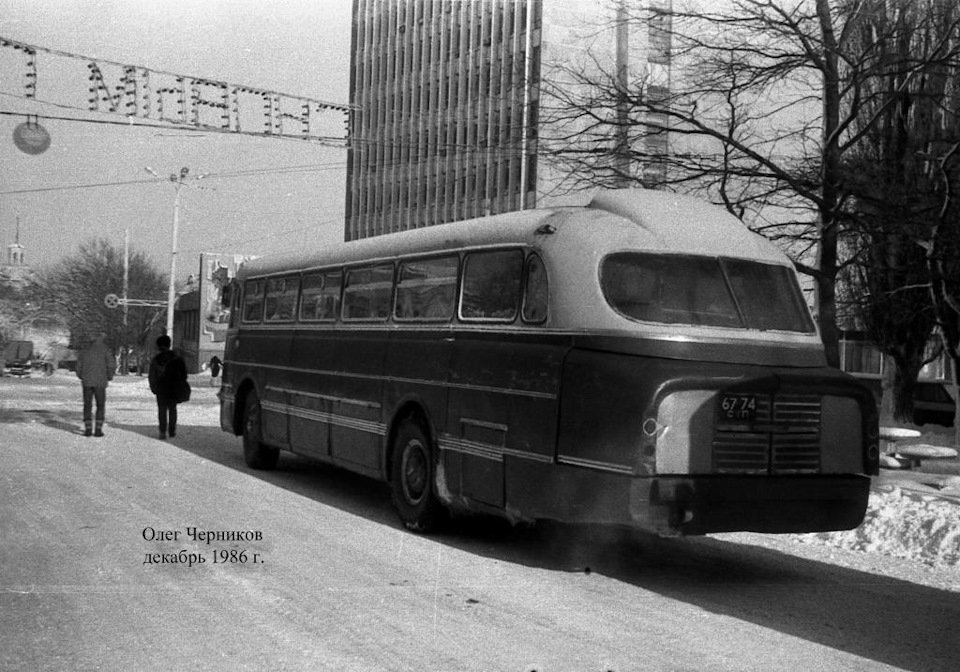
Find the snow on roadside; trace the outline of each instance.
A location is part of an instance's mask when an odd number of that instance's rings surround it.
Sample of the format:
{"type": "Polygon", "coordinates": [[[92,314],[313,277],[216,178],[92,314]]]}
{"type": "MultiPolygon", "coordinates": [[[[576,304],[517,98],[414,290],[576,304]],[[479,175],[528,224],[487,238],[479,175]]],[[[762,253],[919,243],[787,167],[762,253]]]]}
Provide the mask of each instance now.
{"type": "Polygon", "coordinates": [[[851,550],[880,554],[916,561],[939,568],[960,568],[960,499],[950,499],[908,490],[891,484],[872,491],[864,522],[857,529],[839,532],[792,535],[799,543],[829,545],[851,550]]]}

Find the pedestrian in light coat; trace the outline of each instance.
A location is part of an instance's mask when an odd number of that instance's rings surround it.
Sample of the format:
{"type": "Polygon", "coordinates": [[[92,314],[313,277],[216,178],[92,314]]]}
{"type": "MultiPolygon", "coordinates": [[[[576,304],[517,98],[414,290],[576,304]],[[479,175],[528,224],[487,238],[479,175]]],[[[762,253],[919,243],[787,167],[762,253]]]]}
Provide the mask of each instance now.
{"type": "Polygon", "coordinates": [[[116,359],[105,343],[106,333],[97,331],[86,346],[78,354],[75,371],[82,384],[84,435],[102,437],[105,414],[106,387],[113,377],[116,367],[116,359]],[[92,407],[95,400],[96,405],[95,424],[92,407]]]}

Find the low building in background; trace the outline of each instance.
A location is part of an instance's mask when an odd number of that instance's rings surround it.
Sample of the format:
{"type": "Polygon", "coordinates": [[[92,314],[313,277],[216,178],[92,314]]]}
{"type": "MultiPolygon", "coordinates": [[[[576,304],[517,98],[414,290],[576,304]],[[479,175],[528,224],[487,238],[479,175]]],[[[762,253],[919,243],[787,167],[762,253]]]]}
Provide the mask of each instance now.
{"type": "Polygon", "coordinates": [[[216,253],[202,253],[200,257],[200,272],[188,285],[188,291],[178,297],[175,309],[173,339],[175,348],[179,349],[190,373],[201,372],[214,356],[223,359],[226,330],[228,325],[230,299],[229,292],[230,282],[243,262],[254,257],[247,255],[216,253]]]}

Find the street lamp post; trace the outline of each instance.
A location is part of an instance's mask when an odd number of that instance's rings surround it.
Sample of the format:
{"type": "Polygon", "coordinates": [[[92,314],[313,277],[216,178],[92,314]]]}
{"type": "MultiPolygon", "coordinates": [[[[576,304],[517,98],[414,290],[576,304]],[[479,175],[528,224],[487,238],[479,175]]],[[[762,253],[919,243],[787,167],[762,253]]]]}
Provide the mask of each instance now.
{"type": "MultiPolygon", "coordinates": [[[[176,295],[175,289],[178,242],[179,217],[181,190],[184,185],[184,181],[189,173],[189,168],[183,167],[178,173],[174,173],[169,176],[170,181],[175,185],[175,195],[173,213],[170,272],[168,291],[166,329],[167,335],[173,338],[174,310],[176,295]]],[[[150,167],[145,167],[146,171],[160,178],[160,175],[150,167]]]]}

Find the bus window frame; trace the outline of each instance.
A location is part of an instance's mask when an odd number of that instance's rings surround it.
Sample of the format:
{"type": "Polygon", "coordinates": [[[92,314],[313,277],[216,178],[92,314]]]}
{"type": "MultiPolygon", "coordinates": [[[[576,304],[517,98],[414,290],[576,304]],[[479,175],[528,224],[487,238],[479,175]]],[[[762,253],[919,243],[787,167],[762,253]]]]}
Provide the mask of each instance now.
{"type": "Polygon", "coordinates": [[[449,253],[418,257],[409,257],[397,259],[394,275],[393,292],[393,302],[391,318],[398,323],[421,322],[434,324],[451,322],[457,316],[459,303],[461,281],[462,277],[463,259],[462,255],[449,253]],[[400,297],[402,269],[404,265],[425,262],[437,261],[440,260],[456,260],[456,270],[452,284],[453,296],[449,313],[443,316],[433,317],[424,316],[403,317],[398,314],[400,297]]]}
{"type": "Polygon", "coordinates": [[[261,277],[244,280],[241,302],[241,310],[240,323],[249,325],[262,324],[265,311],[266,296],[265,291],[266,278],[261,277]],[[247,313],[247,305],[248,289],[250,285],[259,285],[261,289],[259,293],[261,297],[260,302],[259,316],[255,319],[248,318],[247,313]]]}
{"type": "Polygon", "coordinates": [[[505,247],[480,248],[467,251],[462,255],[456,312],[457,321],[468,324],[514,324],[520,316],[522,311],[525,278],[526,250],[520,246],[505,247]],[[463,314],[463,304],[466,293],[464,289],[467,278],[467,270],[470,257],[476,255],[493,254],[498,253],[513,253],[518,254],[520,258],[518,282],[515,309],[510,317],[470,317],[463,314]]]}
{"type": "Polygon", "coordinates": [[[300,289],[302,285],[302,274],[298,273],[264,277],[264,295],[263,322],[266,324],[288,324],[296,321],[298,309],[300,293],[300,289]],[[286,284],[292,280],[297,283],[296,292],[293,297],[293,303],[290,316],[282,318],[275,318],[268,316],[267,312],[268,300],[270,296],[269,288],[272,282],[283,281],[285,290],[273,296],[278,297],[282,297],[287,294],[286,284]]]}
{"type": "Polygon", "coordinates": [[[343,281],[341,291],[340,322],[345,323],[365,323],[369,324],[384,323],[390,321],[395,299],[397,260],[389,260],[343,267],[343,281]],[[389,295],[387,299],[387,309],[385,316],[361,317],[347,317],[347,298],[348,280],[351,272],[390,266],[391,276],[389,283],[389,295]]]}
{"type": "Polygon", "coordinates": [[[338,322],[341,318],[341,314],[343,306],[343,300],[345,269],[342,267],[333,267],[335,268],[313,269],[301,272],[301,279],[297,309],[297,322],[305,324],[329,324],[338,322]],[[337,274],[339,281],[339,288],[337,294],[337,304],[334,311],[330,317],[314,318],[308,318],[303,315],[304,280],[309,276],[320,276],[323,280],[321,291],[327,287],[327,276],[332,274],[337,274]]]}
{"type": "Polygon", "coordinates": [[[549,314],[550,284],[547,266],[542,257],[537,251],[531,251],[526,257],[524,263],[522,293],[523,294],[521,303],[520,312],[521,318],[524,323],[531,324],[542,324],[547,321],[549,314]],[[530,269],[531,263],[535,258],[542,268],[544,293],[543,302],[543,315],[539,317],[529,317],[527,313],[530,284],[530,269]]]}
{"type": "Polygon", "coordinates": [[[241,322],[242,304],[242,286],[235,278],[230,280],[229,284],[230,290],[230,295],[228,329],[237,328],[241,322]]]}

